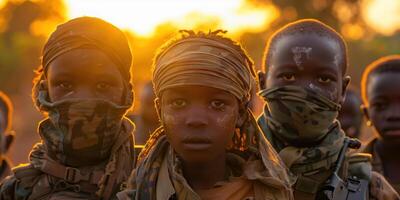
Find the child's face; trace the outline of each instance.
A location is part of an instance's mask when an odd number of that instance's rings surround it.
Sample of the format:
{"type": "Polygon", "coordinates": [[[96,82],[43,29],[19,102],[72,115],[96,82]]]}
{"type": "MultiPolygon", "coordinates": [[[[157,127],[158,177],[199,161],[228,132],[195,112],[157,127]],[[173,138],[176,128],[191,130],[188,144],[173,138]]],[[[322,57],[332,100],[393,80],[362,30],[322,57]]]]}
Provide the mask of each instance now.
{"type": "Polygon", "coordinates": [[[382,73],[380,74],[372,74],[369,79],[367,87],[367,97],[369,105],[367,109],[369,117],[377,132],[381,135],[383,139],[388,140],[395,140],[400,141],[400,90],[396,86],[400,85],[400,73],[382,73]]]}
{"type": "Polygon", "coordinates": [[[315,34],[295,34],[293,35],[285,35],[278,39],[274,46],[268,70],[266,79],[267,83],[267,88],[271,88],[277,86],[296,85],[305,88],[309,88],[327,97],[334,102],[338,103],[343,101],[342,97],[349,80],[344,80],[342,74],[342,70],[344,66],[342,67],[343,53],[338,43],[333,39],[319,36],[315,34]]]}
{"type": "Polygon", "coordinates": [[[168,139],[174,149],[184,161],[198,163],[210,161],[220,158],[225,155],[225,149],[232,139],[239,116],[239,104],[237,98],[225,91],[209,87],[197,86],[183,86],[167,90],[163,93],[161,101],[161,114],[164,127],[165,126],[168,139]]]}
{"type": "Polygon", "coordinates": [[[339,113],[338,119],[340,122],[342,128],[346,133],[348,136],[353,137],[358,137],[359,132],[362,121],[362,114],[360,108],[360,100],[353,94],[348,93],[339,113]]]}
{"type": "Polygon", "coordinates": [[[123,80],[118,68],[105,54],[98,50],[92,49],[76,49],[62,55],[55,59],[50,65],[47,74],[49,95],[51,102],[55,102],[61,100],[73,98],[98,98],[111,101],[118,104],[122,104],[122,97],[124,88],[123,84],[123,80]]]}

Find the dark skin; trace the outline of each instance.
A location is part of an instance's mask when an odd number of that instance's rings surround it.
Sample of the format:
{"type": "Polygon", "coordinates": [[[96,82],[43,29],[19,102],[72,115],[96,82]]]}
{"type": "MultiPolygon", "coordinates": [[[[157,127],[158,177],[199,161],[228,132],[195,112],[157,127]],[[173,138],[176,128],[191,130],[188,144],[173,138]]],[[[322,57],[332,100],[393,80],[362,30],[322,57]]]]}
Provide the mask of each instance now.
{"type": "Polygon", "coordinates": [[[398,169],[400,169],[400,158],[398,154],[400,143],[400,92],[398,87],[393,87],[400,84],[400,73],[382,73],[380,74],[372,74],[369,78],[367,89],[367,105],[365,105],[364,112],[367,119],[371,121],[374,128],[380,137],[378,138],[377,145],[377,149],[382,161],[386,177],[393,183],[400,183],[400,173],[398,169]]]}
{"type": "Polygon", "coordinates": [[[239,110],[239,101],[231,94],[222,90],[209,87],[199,86],[184,86],[166,90],[162,95],[160,106],[161,117],[166,130],[168,140],[183,162],[183,174],[185,178],[194,190],[212,188],[216,182],[221,181],[226,179],[226,149],[231,143],[233,134],[240,119],[239,110]]]}
{"type": "Polygon", "coordinates": [[[119,105],[123,103],[122,98],[124,89],[123,78],[119,71],[117,66],[112,62],[110,58],[100,51],[95,49],[75,49],[60,56],[50,63],[47,73],[47,85],[49,93],[50,101],[54,102],[66,99],[79,98],[89,99],[94,98],[108,100],[119,105]]]}
{"type": "Polygon", "coordinates": [[[137,126],[137,130],[135,137],[135,142],[138,144],[142,144],[144,145],[149,137],[150,133],[154,131],[159,125],[159,121],[157,113],[154,105],[155,95],[153,91],[153,89],[152,84],[146,84],[143,88],[140,95],[140,106],[139,110],[140,120],[134,122],[137,126]],[[143,134],[138,134],[138,133],[142,133],[143,134]]]}
{"type": "Polygon", "coordinates": [[[342,104],[344,100],[344,95],[350,80],[350,76],[344,76],[343,73],[344,66],[340,64],[343,57],[343,53],[338,43],[335,39],[326,37],[311,33],[303,34],[285,35],[278,39],[275,44],[268,69],[267,76],[259,72],[260,82],[261,89],[281,86],[294,85],[313,90],[337,103],[342,104]]]}
{"type": "Polygon", "coordinates": [[[344,102],[339,113],[338,119],[340,122],[342,128],[346,133],[348,136],[353,137],[359,137],[362,121],[362,113],[360,109],[361,103],[361,99],[353,91],[349,90],[348,90],[346,94],[346,97],[344,102]]]}
{"type": "Polygon", "coordinates": [[[0,145],[5,145],[1,147],[0,153],[3,154],[7,153],[15,137],[13,134],[9,134],[7,129],[9,126],[9,122],[7,113],[3,112],[3,110],[0,110],[0,134],[2,134],[2,140],[6,141],[0,145]]]}

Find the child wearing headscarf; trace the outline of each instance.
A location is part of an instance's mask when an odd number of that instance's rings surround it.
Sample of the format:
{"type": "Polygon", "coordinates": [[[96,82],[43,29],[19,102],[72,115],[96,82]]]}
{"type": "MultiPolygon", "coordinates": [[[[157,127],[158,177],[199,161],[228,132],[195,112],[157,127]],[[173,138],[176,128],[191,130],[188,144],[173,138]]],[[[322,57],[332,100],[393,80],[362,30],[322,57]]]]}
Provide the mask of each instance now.
{"type": "Polygon", "coordinates": [[[144,149],[139,156],[138,166],[132,173],[128,190],[118,194],[119,199],[139,199],[143,200],[166,199],[192,200],[211,199],[291,199],[292,195],[285,168],[276,153],[261,132],[249,108],[250,92],[255,83],[255,74],[252,61],[243,48],[239,44],[224,36],[218,31],[208,33],[189,31],[183,31],[182,35],[166,43],[159,51],[154,61],[153,84],[157,98],[156,103],[162,126],[152,134],[144,149]]]}
{"type": "Polygon", "coordinates": [[[42,65],[38,70],[38,75],[34,82],[32,96],[37,108],[46,118],[38,124],[38,132],[42,140],[34,146],[29,156],[29,163],[17,167],[13,170],[14,174],[1,183],[0,199],[112,199],[124,184],[134,166],[134,148],[133,134],[134,126],[132,122],[124,117],[126,111],[131,107],[133,99],[132,88],[130,81],[130,71],[132,58],[127,39],[120,29],[98,18],[86,17],[80,17],[69,21],[58,26],[56,30],[52,33],[44,48],[43,53],[42,65]]]}

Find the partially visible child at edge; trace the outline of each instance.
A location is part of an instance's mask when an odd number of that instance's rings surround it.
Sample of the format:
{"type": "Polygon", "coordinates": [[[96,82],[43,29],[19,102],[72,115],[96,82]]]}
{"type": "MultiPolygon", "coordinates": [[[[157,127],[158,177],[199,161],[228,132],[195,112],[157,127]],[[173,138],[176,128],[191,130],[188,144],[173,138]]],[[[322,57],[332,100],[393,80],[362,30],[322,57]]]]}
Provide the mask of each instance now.
{"type": "Polygon", "coordinates": [[[13,105],[9,97],[4,93],[0,91],[0,181],[4,179],[7,176],[11,174],[11,169],[12,165],[10,161],[7,157],[6,154],[8,151],[14,139],[15,135],[12,129],[13,106],[13,105]]]}
{"type": "Polygon", "coordinates": [[[249,110],[250,93],[255,81],[255,74],[252,61],[239,44],[224,36],[218,31],[206,33],[202,32],[184,31],[181,36],[173,39],[162,46],[155,58],[154,63],[153,81],[157,100],[157,106],[162,127],[154,132],[140,155],[137,168],[132,174],[130,184],[127,191],[117,194],[120,199],[152,200],[162,199],[197,200],[203,199],[228,200],[257,199],[293,199],[285,169],[276,153],[261,133],[252,114],[249,110]]]}
{"type": "Polygon", "coordinates": [[[362,101],[359,92],[352,86],[348,88],[347,88],[344,101],[339,112],[338,119],[344,132],[345,132],[347,136],[354,138],[359,138],[359,140],[361,135],[362,135],[361,131],[363,123],[363,115],[361,109],[362,101]]]}
{"type": "Polygon", "coordinates": [[[14,174],[3,181],[1,185],[0,199],[112,199],[124,184],[134,166],[133,131],[134,127],[131,121],[124,117],[126,111],[131,107],[133,99],[132,88],[130,81],[130,71],[132,60],[129,44],[124,34],[116,27],[98,18],[86,17],[80,17],[59,25],[51,35],[44,47],[42,65],[38,70],[38,74],[33,86],[32,97],[39,111],[46,117],[38,126],[38,133],[42,140],[34,146],[29,156],[29,163],[19,166],[13,170],[14,174]]]}
{"type": "Polygon", "coordinates": [[[363,109],[367,120],[367,125],[373,127],[377,137],[368,143],[361,151],[365,153],[369,153],[373,155],[372,160],[372,166],[373,170],[378,172],[385,176],[398,192],[400,192],[400,157],[398,153],[400,152],[400,55],[393,55],[378,59],[369,65],[365,70],[362,77],[361,87],[363,102],[363,109]]]}
{"type": "MultiPolygon", "coordinates": [[[[349,141],[337,120],[338,115],[350,77],[345,75],[348,66],[346,44],[342,37],[335,30],[319,21],[312,19],[304,19],[289,24],[275,32],[269,40],[265,51],[264,64],[264,73],[260,73],[260,87],[265,88],[258,93],[266,102],[264,111],[258,121],[266,137],[272,144],[291,173],[295,200],[318,198],[317,195],[326,195],[321,190],[327,179],[331,177],[337,160],[345,141],[349,141]]],[[[386,200],[399,198],[399,196],[381,174],[371,171],[370,162],[370,155],[360,154],[352,154],[352,157],[347,155],[337,175],[345,181],[349,178],[356,179],[361,195],[374,199],[386,200]]]]}
{"type": "Polygon", "coordinates": [[[135,126],[135,153],[138,155],[143,148],[151,133],[157,129],[160,125],[156,110],[154,105],[155,95],[153,91],[153,85],[151,81],[145,83],[140,92],[139,96],[139,100],[140,104],[137,113],[128,115],[126,116],[134,122],[135,126]]]}

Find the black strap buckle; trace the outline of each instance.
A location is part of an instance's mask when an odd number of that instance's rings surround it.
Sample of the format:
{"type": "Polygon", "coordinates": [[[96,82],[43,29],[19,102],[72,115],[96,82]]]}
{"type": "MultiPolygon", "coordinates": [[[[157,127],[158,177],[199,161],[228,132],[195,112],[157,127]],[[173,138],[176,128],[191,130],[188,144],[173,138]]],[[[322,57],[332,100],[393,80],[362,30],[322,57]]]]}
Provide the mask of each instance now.
{"type": "Polygon", "coordinates": [[[73,183],[77,183],[81,181],[81,177],[80,170],[76,168],[70,167],[66,167],[66,169],[64,179],[68,182],[73,183]]]}

